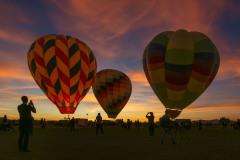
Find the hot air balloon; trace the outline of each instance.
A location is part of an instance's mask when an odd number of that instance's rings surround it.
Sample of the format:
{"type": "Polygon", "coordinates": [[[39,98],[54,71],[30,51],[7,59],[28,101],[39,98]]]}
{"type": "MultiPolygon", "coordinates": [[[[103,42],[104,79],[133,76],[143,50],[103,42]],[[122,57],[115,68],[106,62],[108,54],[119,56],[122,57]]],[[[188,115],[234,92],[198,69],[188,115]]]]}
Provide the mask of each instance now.
{"type": "Polygon", "coordinates": [[[52,35],[54,34],[40,37],[32,43],[27,55],[28,65],[30,71],[34,79],[38,85],[45,94],[57,107],[62,114],[73,114],[81,100],[82,100],[89,90],[93,82],[94,78],[96,74],[96,60],[94,55],[90,48],[83,42],[73,37],[61,35],[52,35]]]}
{"type": "Polygon", "coordinates": [[[92,86],[93,91],[96,98],[103,109],[107,114],[109,118],[113,118],[114,118],[114,120],[124,107],[128,101],[130,97],[132,89],[131,81],[130,80],[127,75],[119,71],[110,69],[100,70],[96,75],[95,80],[92,86]]]}
{"type": "Polygon", "coordinates": [[[190,32],[182,29],[175,31],[166,31],[161,33],[154,37],[150,43],[146,47],[143,56],[143,65],[144,71],[150,85],[158,98],[169,112],[171,118],[176,118],[181,112],[185,108],[198,98],[208,87],[216,76],[220,63],[220,57],[217,49],[211,40],[205,35],[199,32],[190,32]]]}

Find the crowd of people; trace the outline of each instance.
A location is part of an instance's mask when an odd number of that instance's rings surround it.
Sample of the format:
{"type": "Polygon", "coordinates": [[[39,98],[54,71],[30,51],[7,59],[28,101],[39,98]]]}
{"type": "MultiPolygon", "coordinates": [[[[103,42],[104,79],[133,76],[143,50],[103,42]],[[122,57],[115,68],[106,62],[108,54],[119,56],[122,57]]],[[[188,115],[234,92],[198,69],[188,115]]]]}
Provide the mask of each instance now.
{"type": "MultiPolygon", "coordinates": [[[[204,125],[206,127],[211,126],[216,126],[216,124],[214,125],[211,122],[203,124],[201,120],[197,121],[191,122],[191,120],[176,121],[172,121],[169,115],[168,110],[166,110],[164,115],[160,117],[158,122],[155,122],[155,117],[153,112],[149,112],[145,115],[148,122],[141,123],[138,119],[134,123],[128,118],[126,124],[123,119],[122,119],[116,123],[109,123],[109,126],[121,126],[122,129],[126,129],[130,131],[132,126],[138,129],[143,126],[148,127],[149,137],[154,137],[155,133],[155,128],[160,127],[162,128],[160,143],[164,145],[164,142],[166,135],[169,135],[173,144],[177,144],[176,135],[177,132],[184,132],[183,129],[197,128],[202,131],[204,125]],[[175,137],[174,135],[175,132],[175,137]]],[[[29,138],[33,133],[33,129],[34,119],[31,113],[36,113],[36,109],[31,99],[28,103],[28,96],[21,96],[22,103],[17,107],[19,114],[19,133],[18,144],[19,152],[30,152],[28,146],[29,142],[29,138]]],[[[95,135],[98,135],[100,129],[102,135],[104,135],[104,129],[108,124],[103,122],[104,121],[100,113],[98,113],[94,122],[90,123],[93,128],[93,125],[96,129],[95,135]]],[[[9,131],[13,130],[13,121],[9,120],[5,114],[0,122],[0,130],[9,131]]],[[[229,124],[235,129],[240,131],[240,118],[236,122],[230,123],[229,119],[221,118],[218,125],[222,125],[224,130],[229,124]]],[[[79,123],[77,118],[72,117],[68,122],[70,127],[70,131],[75,131],[79,128],[79,123]]],[[[45,129],[47,125],[46,119],[41,118],[40,123],[40,128],[45,129]]]]}

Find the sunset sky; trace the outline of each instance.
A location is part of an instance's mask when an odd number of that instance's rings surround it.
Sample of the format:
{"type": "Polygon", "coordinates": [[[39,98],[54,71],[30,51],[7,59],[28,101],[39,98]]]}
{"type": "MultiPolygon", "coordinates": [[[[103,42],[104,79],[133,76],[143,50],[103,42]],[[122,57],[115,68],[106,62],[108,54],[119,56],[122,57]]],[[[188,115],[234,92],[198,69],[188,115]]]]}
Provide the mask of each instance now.
{"type": "MultiPolygon", "coordinates": [[[[215,44],[220,54],[220,67],[217,75],[212,83],[206,91],[194,102],[184,109],[179,118],[189,118],[194,120],[203,119],[218,119],[222,117],[227,117],[233,120],[240,119],[240,22],[240,1],[236,0],[121,0],[117,1],[111,0],[36,0],[32,1],[24,0],[0,0],[0,118],[6,114],[9,118],[17,119],[19,116],[17,111],[17,107],[21,102],[21,96],[25,95],[32,99],[36,107],[38,113],[34,114],[34,119],[46,118],[47,120],[54,119],[62,119],[68,115],[61,115],[57,108],[43,93],[32,78],[27,65],[27,53],[32,42],[41,36],[51,34],[56,34],[69,35],[77,38],[86,43],[92,50],[97,60],[97,70],[108,69],[115,69],[124,72],[130,77],[133,87],[132,94],[127,104],[117,118],[146,121],[145,116],[147,112],[153,111],[157,120],[164,112],[165,108],[155,95],[147,80],[143,70],[142,59],[144,49],[150,40],[159,33],[165,31],[175,31],[179,29],[184,29],[190,31],[198,31],[207,35],[215,44]]],[[[98,103],[91,89],[83,100],[82,100],[73,116],[77,118],[87,118],[94,119],[99,111],[102,115],[104,119],[108,119],[106,114],[98,103]]]]}

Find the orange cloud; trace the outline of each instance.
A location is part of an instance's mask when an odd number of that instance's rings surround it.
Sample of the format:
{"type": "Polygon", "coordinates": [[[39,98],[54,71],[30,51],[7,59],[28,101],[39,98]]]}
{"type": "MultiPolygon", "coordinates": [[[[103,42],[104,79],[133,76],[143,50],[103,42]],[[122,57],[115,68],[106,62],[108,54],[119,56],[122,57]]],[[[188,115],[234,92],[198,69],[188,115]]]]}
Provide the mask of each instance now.
{"type": "Polygon", "coordinates": [[[4,108],[0,108],[0,111],[7,111],[12,110],[14,109],[4,108]]]}
{"type": "Polygon", "coordinates": [[[27,81],[31,81],[32,83],[33,79],[30,73],[31,72],[26,72],[26,71],[16,66],[4,66],[6,67],[1,67],[0,70],[0,78],[3,80],[4,79],[8,80],[6,79],[19,79],[27,81]]]}
{"type": "Polygon", "coordinates": [[[132,82],[133,81],[135,83],[139,83],[143,85],[144,86],[149,86],[150,88],[149,82],[148,82],[146,77],[144,73],[142,72],[137,71],[133,72],[127,73],[129,76],[132,82]]]}
{"type": "Polygon", "coordinates": [[[230,120],[235,120],[240,118],[240,109],[239,104],[234,104],[230,105],[221,105],[213,106],[215,105],[210,106],[200,107],[195,107],[195,106],[184,109],[179,118],[186,118],[188,117],[194,120],[199,119],[204,119],[209,120],[214,119],[218,119],[222,117],[226,117],[232,119],[230,120]]]}
{"type": "Polygon", "coordinates": [[[18,29],[14,30],[14,31],[8,28],[2,29],[0,27],[0,39],[4,40],[5,41],[10,42],[15,44],[30,45],[32,40],[31,36],[29,36],[28,32],[24,31],[20,29],[18,29]],[[22,33],[25,32],[26,34],[22,33]]]}
{"type": "Polygon", "coordinates": [[[98,103],[96,98],[95,97],[95,96],[92,91],[91,89],[87,94],[82,100],[81,102],[93,102],[98,103]]]}
{"type": "Polygon", "coordinates": [[[237,51],[232,51],[232,52],[230,51],[224,54],[228,54],[228,57],[227,55],[223,57],[221,57],[221,62],[217,77],[217,79],[222,79],[220,80],[227,79],[237,77],[239,77],[240,75],[240,65],[239,67],[240,59],[235,57],[238,57],[236,56],[240,54],[240,50],[235,50],[237,51]]]}

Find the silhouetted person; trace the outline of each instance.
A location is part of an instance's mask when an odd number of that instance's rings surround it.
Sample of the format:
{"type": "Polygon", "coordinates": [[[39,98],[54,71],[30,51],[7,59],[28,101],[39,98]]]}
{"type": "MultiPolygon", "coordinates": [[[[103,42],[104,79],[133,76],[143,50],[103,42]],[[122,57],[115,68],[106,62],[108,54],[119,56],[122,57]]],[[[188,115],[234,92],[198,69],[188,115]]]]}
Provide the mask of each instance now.
{"type": "Polygon", "coordinates": [[[123,118],[121,121],[121,127],[122,129],[126,129],[126,123],[125,125],[123,118]]]}
{"type": "Polygon", "coordinates": [[[40,121],[41,129],[45,129],[46,125],[46,120],[42,118],[41,119],[40,121]]]}
{"type": "Polygon", "coordinates": [[[135,126],[137,129],[138,131],[140,129],[140,125],[141,125],[139,121],[140,120],[136,120],[135,122],[135,126]]]}
{"type": "Polygon", "coordinates": [[[202,129],[202,121],[200,119],[198,123],[198,127],[201,131],[202,129]]]}
{"type": "Polygon", "coordinates": [[[96,136],[98,133],[99,128],[100,129],[103,135],[104,133],[103,134],[102,122],[102,118],[100,114],[99,112],[96,118],[96,136]]]}
{"type": "Polygon", "coordinates": [[[19,137],[18,142],[19,151],[22,152],[29,152],[28,146],[30,133],[31,133],[32,121],[32,119],[31,112],[36,113],[36,110],[31,100],[28,104],[28,97],[26,96],[21,96],[22,104],[18,106],[18,111],[20,116],[19,127],[20,133],[19,137]]]}
{"type": "Polygon", "coordinates": [[[71,131],[75,131],[75,120],[73,116],[72,119],[70,121],[70,129],[71,131]]]}
{"type": "Polygon", "coordinates": [[[149,132],[150,136],[154,136],[154,118],[155,118],[153,114],[153,112],[148,112],[146,116],[147,120],[148,118],[148,122],[149,132]]]}
{"type": "Polygon", "coordinates": [[[4,115],[4,117],[2,119],[2,127],[4,131],[7,131],[8,120],[6,115],[4,115]]]}
{"type": "Polygon", "coordinates": [[[130,130],[132,125],[132,123],[130,119],[127,119],[127,129],[130,130]]]}
{"type": "Polygon", "coordinates": [[[170,134],[171,138],[173,144],[176,144],[176,142],[172,134],[171,127],[171,122],[170,118],[168,114],[168,110],[165,110],[165,115],[163,115],[160,119],[160,124],[162,128],[163,126],[163,131],[161,137],[161,144],[163,144],[164,136],[165,138],[166,134],[170,134]]]}

